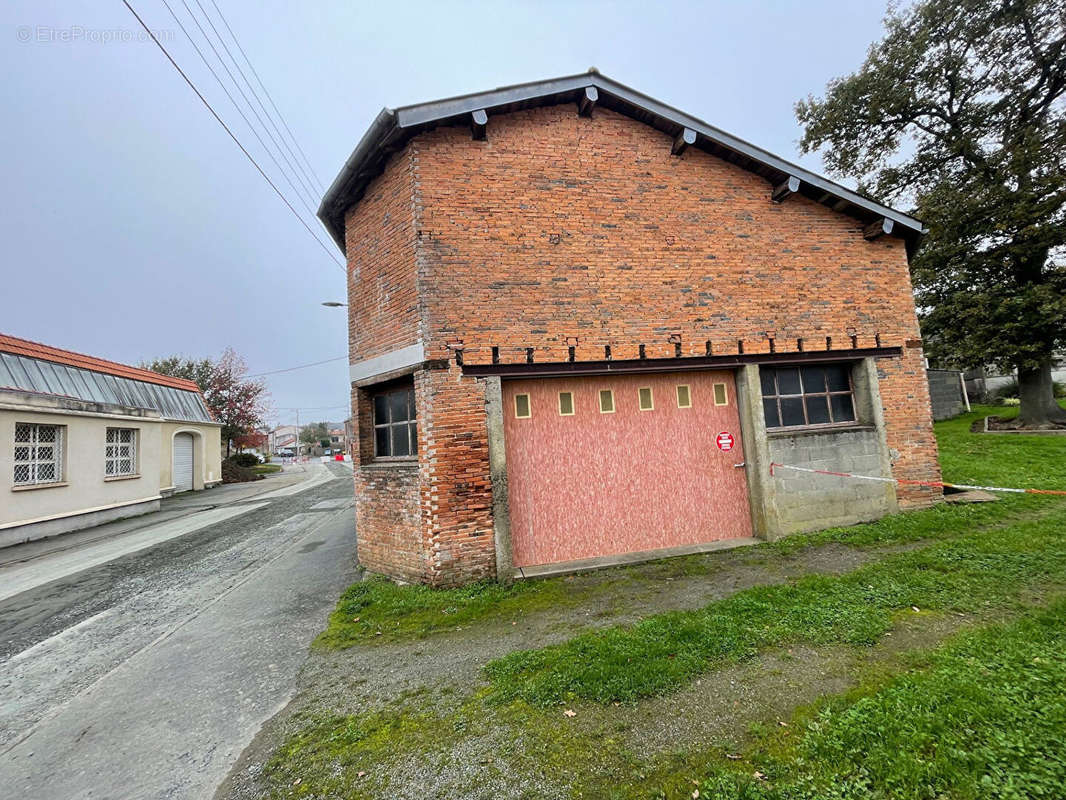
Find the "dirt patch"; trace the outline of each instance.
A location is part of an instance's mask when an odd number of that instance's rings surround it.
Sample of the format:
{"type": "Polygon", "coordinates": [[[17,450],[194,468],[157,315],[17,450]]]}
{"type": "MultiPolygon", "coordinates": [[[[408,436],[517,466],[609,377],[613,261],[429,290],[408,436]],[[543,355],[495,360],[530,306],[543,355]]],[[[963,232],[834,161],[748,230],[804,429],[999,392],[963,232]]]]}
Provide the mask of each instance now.
{"type": "Polygon", "coordinates": [[[1066,435],[1066,423],[1060,423],[1052,421],[1036,426],[1023,426],[1016,417],[1005,419],[995,415],[991,415],[982,419],[975,420],[971,426],[971,432],[981,433],[985,432],[1014,433],[1053,434],[1066,435]]]}

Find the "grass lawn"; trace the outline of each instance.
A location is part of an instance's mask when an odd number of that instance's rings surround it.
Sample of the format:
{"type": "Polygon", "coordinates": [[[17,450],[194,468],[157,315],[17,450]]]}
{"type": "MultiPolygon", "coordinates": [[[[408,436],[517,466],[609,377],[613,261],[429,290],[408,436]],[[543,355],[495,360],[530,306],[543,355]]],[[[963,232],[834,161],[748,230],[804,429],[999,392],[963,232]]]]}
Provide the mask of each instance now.
{"type": "Polygon", "coordinates": [[[272,474],[282,471],[282,466],[278,464],[265,463],[252,466],[252,470],[257,474],[262,475],[272,474]]]}
{"type": "MultiPolygon", "coordinates": [[[[1011,495],[994,504],[949,505],[735,551],[766,571],[799,554],[846,545],[866,559],[841,573],[792,576],[738,590],[692,608],[644,615],[636,622],[575,631],[561,642],[475,662],[473,689],[440,687],[433,658],[426,661],[426,688],[366,710],[365,701],[337,701],[338,683],[330,683],[325,702],[290,719],[286,734],[263,769],[261,790],[277,798],[451,797],[716,798],[724,800],[1061,798],[1066,781],[1066,497],[1011,495]]],[[[388,642],[386,673],[418,655],[427,636],[443,654],[475,646],[454,629],[493,631],[522,615],[529,621],[562,608],[593,609],[606,596],[627,596],[641,586],[703,575],[732,555],[720,553],[605,571],[593,580],[550,579],[502,587],[491,583],[442,591],[372,580],[347,589],[315,647],[337,662],[349,647],[368,665],[388,642]]],[[[946,481],[1048,488],[1066,487],[1066,438],[970,434],[971,421],[1003,409],[989,407],[936,426],[946,481]]]]}
{"type": "Polygon", "coordinates": [[[1034,613],[1013,624],[994,626],[960,637],[954,644],[932,654],[927,663],[898,677],[874,692],[829,700],[805,720],[798,736],[787,730],[764,737],[740,759],[723,758],[700,787],[702,797],[735,800],[815,798],[1060,798],[1066,785],[1066,601],[1059,601],[1042,613],[1034,613]]]}

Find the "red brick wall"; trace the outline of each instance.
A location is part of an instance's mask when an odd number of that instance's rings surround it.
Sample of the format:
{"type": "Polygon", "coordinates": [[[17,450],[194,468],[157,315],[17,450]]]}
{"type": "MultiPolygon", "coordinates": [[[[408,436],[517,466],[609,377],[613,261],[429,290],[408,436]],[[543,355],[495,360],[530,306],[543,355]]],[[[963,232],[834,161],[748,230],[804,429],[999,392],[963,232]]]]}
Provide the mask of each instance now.
{"type": "MultiPolygon", "coordinates": [[[[736,353],[739,339],[747,352],[768,352],[771,332],[779,352],[793,350],[801,336],[808,350],[848,346],[853,331],[860,347],[901,345],[919,338],[903,241],[893,237],[864,241],[861,222],[798,196],[774,205],[766,180],[692,147],[680,157],[670,155],[671,137],[614,112],[598,108],[591,119],[581,118],[569,104],[490,117],[487,141],[473,141],[467,128],[441,128],[418,136],[390,164],[347,218],[352,307],[352,355],[359,360],[415,342],[420,329],[430,359],[452,358],[448,345],[461,339],[467,363],[487,363],[496,344],[504,361],[524,361],[526,347],[535,346],[537,361],[565,360],[569,338],[575,339],[578,360],[600,360],[609,344],[615,359],[635,358],[643,342],[648,358],[674,356],[670,333],[681,333],[683,355],[703,355],[708,339],[715,353],[736,353]]],[[[463,377],[453,363],[448,369],[424,371],[416,376],[420,445],[418,474],[421,533],[428,582],[447,584],[494,573],[483,388],[478,380],[463,377]]],[[[897,478],[936,479],[939,475],[920,350],[905,347],[903,360],[881,360],[881,393],[897,478]]],[[[899,494],[904,507],[931,502],[936,492],[913,489],[899,494]]],[[[361,523],[360,543],[378,534],[361,523]]]]}
{"type": "MultiPolygon", "coordinates": [[[[493,345],[499,346],[501,361],[523,361],[527,346],[535,346],[537,361],[566,359],[568,338],[575,337],[577,360],[603,359],[604,345],[611,345],[613,358],[635,358],[642,342],[648,357],[673,357],[670,333],[681,333],[683,355],[703,355],[709,339],[714,353],[736,353],[739,339],[747,352],[768,352],[767,333],[773,333],[778,351],[795,350],[801,337],[807,350],[849,346],[852,331],[860,347],[903,345],[919,337],[903,240],[891,236],[866,242],[862,222],[797,195],[774,205],[765,179],[695,148],[672,157],[669,136],[610,110],[597,109],[592,118],[581,118],[570,104],[490,117],[487,141],[474,141],[465,128],[439,128],[412,141],[420,212],[419,254],[428,357],[448,357],[447,343],[462,338],[467,363],[488,363],[493,345]]],[[[920,349],[905,348],[902,361],[883,361],[881,391],[897,478],[938,480],[939,474],[920,349]]],[[[899,495],[904,507],[932,502],[936,491],[904,490],[899,495]]]]}
{"type": "Polygon", "coordinates": [[[371,184],[362,200],[347,212],[345,219],[345,235],[348,266],[349,338],[350,362],[362,361],[416,343],[419,337],[419,311],[415,264],[415,207],[413,193],[413,153],[408,151],[394,156],[387,165],[383,174],[371,184]]]}
{"type": "MultiPolygon", "coordinates": [[[[393,156],[382,175],[370,186],[362,201],[346,213],[346,250],[348,258],[349,361],[358,362],[416,343],[420,337],[416,278],[415,221],[411,152],[393,156]]],[[[368,392],[352,387],[352,415],[355,438],[352,444],[359,560],[367,569],[414,581],[422,580],[426,572],[426,549],[421,537],[420,494],[420,474],[418,464],[373,464],[374,449],[371,406],[368,392]]]]}

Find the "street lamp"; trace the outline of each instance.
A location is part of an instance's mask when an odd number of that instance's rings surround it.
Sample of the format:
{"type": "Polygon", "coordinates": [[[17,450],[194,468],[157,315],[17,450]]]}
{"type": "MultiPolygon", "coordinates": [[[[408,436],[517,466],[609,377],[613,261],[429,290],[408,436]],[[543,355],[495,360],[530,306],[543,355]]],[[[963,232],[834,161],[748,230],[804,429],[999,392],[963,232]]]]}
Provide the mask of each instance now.
{"type": "Polygon", "coordinates": [[[322,306],[334,308],[337,307],[344,307],[348,304],[334,301],[327,301],[321,303],[322,306]]]}

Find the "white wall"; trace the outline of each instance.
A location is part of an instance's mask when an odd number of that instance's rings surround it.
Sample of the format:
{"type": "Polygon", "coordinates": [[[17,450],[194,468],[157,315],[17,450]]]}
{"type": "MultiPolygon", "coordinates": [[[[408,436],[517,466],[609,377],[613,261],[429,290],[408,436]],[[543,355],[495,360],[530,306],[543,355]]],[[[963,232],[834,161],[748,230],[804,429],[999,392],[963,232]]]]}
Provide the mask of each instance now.
{"type": "Polygon", "coordinates": [[[0,530],[84,512],[103,510],[159,499],[160,485],[161,421],[157,418],[108,415],[78,415],[60,410],[18,410],[0,406],[0,530]],[[64,426],[62,481],[58,484],[16,488],[14,481],[14,441],[16,422],[64,426]],[[107,427],[135,428],[138,432],[137,453],[138,469],[136,477],[109,478],[105,477],[105,447],[107,427]]]}

